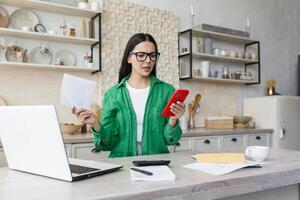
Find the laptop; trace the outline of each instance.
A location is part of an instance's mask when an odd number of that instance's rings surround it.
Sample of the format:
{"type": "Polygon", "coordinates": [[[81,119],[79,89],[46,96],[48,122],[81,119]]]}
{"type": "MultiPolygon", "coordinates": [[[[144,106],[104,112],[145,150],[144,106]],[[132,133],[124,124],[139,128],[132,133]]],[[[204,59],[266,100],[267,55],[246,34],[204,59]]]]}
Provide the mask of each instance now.
{"type": "Polygon", "coordinates": [[[0,136],[9,168],[25,172],[68,181],[75,181],[84,179],[113,172],[123,167],[120,165],[68,158],[66,152],[61,132],[55,107],[51,105],[42,105],[40,106],[0,106],[0,120],[1,124],[0,129],[0,136]]]}

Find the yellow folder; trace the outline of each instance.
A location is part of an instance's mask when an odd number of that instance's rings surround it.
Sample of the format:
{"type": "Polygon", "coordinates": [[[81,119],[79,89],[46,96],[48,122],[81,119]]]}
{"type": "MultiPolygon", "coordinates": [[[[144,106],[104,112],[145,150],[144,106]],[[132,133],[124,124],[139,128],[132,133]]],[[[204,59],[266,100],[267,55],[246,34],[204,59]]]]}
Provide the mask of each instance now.
{"type": "Polygon", "coordinates": [[[210,163],[244,163],[245,161],[245,157],[244,153],[201,153],[196,155],[197,162],[210,163]]]}

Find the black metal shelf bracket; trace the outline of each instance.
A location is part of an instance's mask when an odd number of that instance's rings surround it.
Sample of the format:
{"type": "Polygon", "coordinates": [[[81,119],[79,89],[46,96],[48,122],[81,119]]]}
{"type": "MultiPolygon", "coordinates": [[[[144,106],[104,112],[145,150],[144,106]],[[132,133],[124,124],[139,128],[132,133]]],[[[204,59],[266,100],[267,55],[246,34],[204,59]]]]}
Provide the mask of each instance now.
{"type": "Polygon", "coordinates": [[[91,58],[93,61],[94,55],[94,47],[98,45],[99,45],[99,69],[92,72],[90,73],[93,74],[103,71],[102,70],[102,66],[101,49],[101,38],[102,40],[101,35],[101,13],[97,13],[96,15],[91,18],[92,24],[94,24],[96,18],[98,17],[99,23],[98,28],[99,26],[98,33],[99,37],[98,38],[98,42],[95,43],[91,45],[91,58]]]}
{"type": "Polygon", "coordinates": [[[257,49],[258,61],[256,62],[246,63],[245,66],[245,73],[247,70],[247,66],[252,65],[258,64],[257,65],[257,69],[258,75],[257,73],[258,78],[257,76],[258,81],[254,83],[246,83],[246,85],[250,85],[259,84],[261,83],[261,68],[260,64],[261,66],[260,59],[260,42],[258,41],[253,41],[255,42],[248,43],[244,45],[244,53],[246,53],[247,49],[247,47],[254,45],[257,45],[257,49]]]}

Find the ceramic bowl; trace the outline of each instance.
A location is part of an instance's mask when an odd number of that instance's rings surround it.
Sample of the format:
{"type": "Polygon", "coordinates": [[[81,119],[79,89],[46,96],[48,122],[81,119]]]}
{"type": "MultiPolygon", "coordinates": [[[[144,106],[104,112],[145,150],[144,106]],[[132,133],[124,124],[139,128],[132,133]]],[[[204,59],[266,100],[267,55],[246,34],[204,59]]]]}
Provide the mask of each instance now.
{"type": "Polygon", "coordinates": [[[80,124],[72,124],[64,123],[60,123],[61,132],[64,134],[74,134],[78,132],[81,128],[84,125],[80,124]]]}
{"type": "Polygon", "coordinates": [[[251,119],[253,117],[247,116],[234,116],[234,123],[240,124],[244,124],[248,123],[251,119]]]}

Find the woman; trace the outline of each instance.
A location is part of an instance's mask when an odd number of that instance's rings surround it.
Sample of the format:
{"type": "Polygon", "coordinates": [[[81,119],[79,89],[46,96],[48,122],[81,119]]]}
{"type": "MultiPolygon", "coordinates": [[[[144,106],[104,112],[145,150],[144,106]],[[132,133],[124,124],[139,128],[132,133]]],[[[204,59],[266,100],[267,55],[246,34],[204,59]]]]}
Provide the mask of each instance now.
{"type": "Polygon", "coordinates": [[[125,49],[119,73],[119,79],[118,84],[109,89],[104,95],[102,119],[100,124],[92,113],[84,109],[73,108],[72,112],[76,115],[82,123],[92,124],[93,140],[97,149],[104,151],[111,151],[110,157],[116,157],[169,153],[167,145],[175,145],[181,137],[182,132],[177,120],[183,115],[185,106],[181,101],[171,105],[170,109],[175,116],[168,118],[163,118],[161,115],[163,109],[174,92],[174,87],[160,80],[156,76],[156,66],[159,55],[157,45],[154,39],[150,34],[138,33],[131,37],[125,49]]]}

